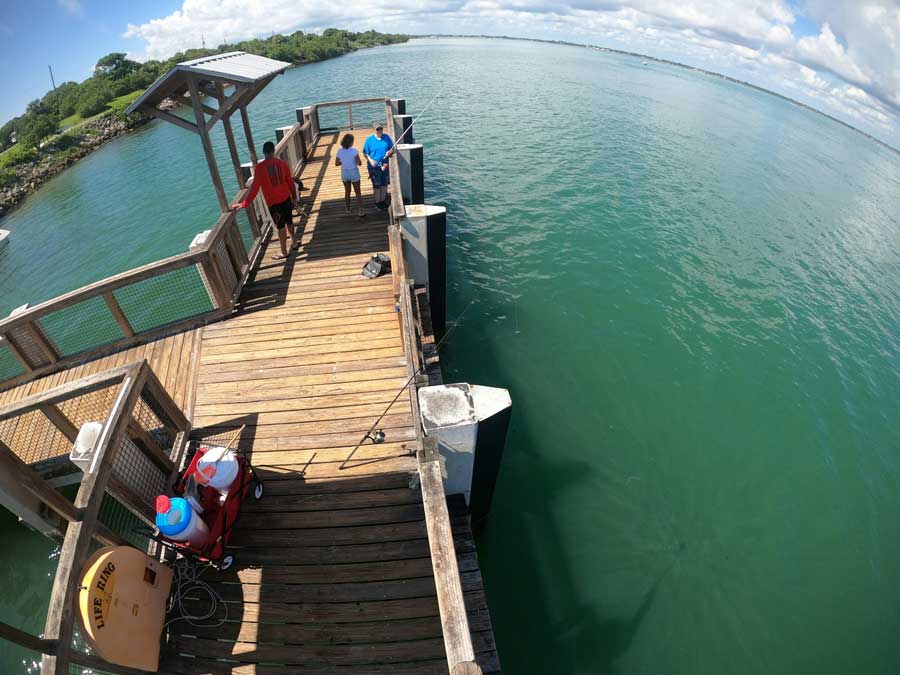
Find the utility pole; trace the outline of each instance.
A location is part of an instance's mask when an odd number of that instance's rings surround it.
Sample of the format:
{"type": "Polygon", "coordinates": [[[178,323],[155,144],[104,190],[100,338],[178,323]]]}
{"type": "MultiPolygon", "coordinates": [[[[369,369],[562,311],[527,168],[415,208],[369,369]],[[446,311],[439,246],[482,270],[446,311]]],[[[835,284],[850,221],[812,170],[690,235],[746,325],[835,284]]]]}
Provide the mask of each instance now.
{"type": "Polygon", "coordinates": [[[50,74],[52,86],[54,91],[56,90],[55,82],[52,70],[52,68],[48,63],[48,67],[50,74]]]}
{"type": "Polygon", "coordinates": [[[202,47],[204,50],[206,49],[205,44],[205,39],[203,35],[201,33],[201,39],[202,47]]]}

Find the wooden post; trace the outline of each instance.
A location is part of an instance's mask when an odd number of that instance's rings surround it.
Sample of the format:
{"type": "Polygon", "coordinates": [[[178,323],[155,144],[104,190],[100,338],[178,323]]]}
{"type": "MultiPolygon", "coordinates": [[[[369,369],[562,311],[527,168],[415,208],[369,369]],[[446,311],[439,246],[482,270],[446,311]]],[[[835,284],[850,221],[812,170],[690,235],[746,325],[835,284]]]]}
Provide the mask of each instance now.
{"type": "Polygon", "coordinates": [[[4,342],[10,350],[15,358],[17,359],[27,373],[31,373],[34,369],[25,356],[15,344],[14,342],[10,340],[8,335],[2,335],[0,338],[0,342],[4,342]]]}
{"type": "Polygon", "coordinates": [[[34,322],[29,322],[24,325],[24,329],[29,335],[38,348],[51,363],[56,363],[59,359],[59,355],[42,332],[34,322]]]}
{"type": "Polygon", "coordinates": [[[354,128],[353,123],[353,108],[352,103],[348,103],[349,128],[352,130],[354,128]]]}
{"type": "Polygon", "coordinates": [[[200,137],[215,191],[223,213],[228,211],[230,207],[222,183],[215,156],[208,133],[200,99],[200,94],[195,77],[189,77],[188,83],[191,95],[191,101],[200,137]]]}
{"type": "Polygon", "coordinates": [[[74,443],[77,437],[79,430],[57,406],[52,404],[46,404],[39,407],[41,411],[53,424],[70,442],[74,443]]]}
{"type": "Polygon", "coordinates": [[[240,110],[244,132],[253,166],[255,168],[258,163],[258,161],[248,115],[245,106],[241,106],[240,110]]]}
{"type": "Polygon", "coordinates": [[[121,308],[113,293],[110,291],[103,294],[103,298],[107,306],[125,337],[134,337],[135,333],[130,323],[121,308]]]}
{"type": "Polygon", "coordinates": [[[425,437],[417,455],[425,518],[445,647],[450,673],[465,672],[456,670],[459,664],[474,662],[475,658],[470,634],[445,496],[436,439],[432,437],[425,437]]]}
{"type": "Polygon", "coordinates": [[[231,295],[226,288],[225,283],[213,258],[211,252],[208,252],[208,256],[204,257],[201,263],[203,270],[210,284],[214,296],[212,300],[217,309],[225,309],[231,304],[231,295]]]}
{"type": "Polygon", "coordinates": [[[45,625],[45,639],[58,642],[56,654],[44,655],[42,661],[42,674],[68,675],[78,587],[78,577],[90,553],[91,535],[97,524],[100,508],[116,456],[126,432],[128,420],[141,392],[149,366],[144,361],[130,368],[121,384],[98,441],[93,463],[93,471],[85,473],[73,505],[82,512],[82,519],[69,524],[59,558],[45,625]]]}
{"type": "Polygon", "coordinates": [[[54,653],[56,648],[56,641],[42,639],[28,633],[5,623],[0,623],[0,639],[8,641],[27,649],[41,653],[54,653]]]}

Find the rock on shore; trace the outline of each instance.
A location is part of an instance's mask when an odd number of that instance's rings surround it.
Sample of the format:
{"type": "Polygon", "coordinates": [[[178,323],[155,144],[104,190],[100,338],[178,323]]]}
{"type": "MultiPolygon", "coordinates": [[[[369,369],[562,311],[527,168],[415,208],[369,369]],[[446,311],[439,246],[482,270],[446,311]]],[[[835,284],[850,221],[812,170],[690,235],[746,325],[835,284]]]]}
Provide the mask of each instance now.
{"type": "MultiPolygon", "coordinates": [[[[141,114],[133,115],[124,119],[114,114],[108,114],[84,124],[77,130],[82,139],[80,144],[67,149],[47,154],[42,154],[39,160],[12,167],[18,178],[10,185],[0,188],[0,218],[7,214],[26,197],[48,180],[107,142],[133,129],[149,122],[153,118],[141,114]]],[[[174,103],[169,108],[175,107],[174,103]]]]}

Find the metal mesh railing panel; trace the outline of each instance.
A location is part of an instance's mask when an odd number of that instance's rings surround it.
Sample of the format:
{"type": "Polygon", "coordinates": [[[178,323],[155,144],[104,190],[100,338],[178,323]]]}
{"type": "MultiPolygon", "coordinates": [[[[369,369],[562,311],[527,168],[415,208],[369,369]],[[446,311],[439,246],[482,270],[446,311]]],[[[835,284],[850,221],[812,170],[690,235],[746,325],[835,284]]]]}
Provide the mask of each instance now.
{"type": "Polygon", "coordinates": [[[41,411],[32,411],[0,422],[0,438],[25,464],[32,464],[69,454],[71,444],[66,436],[56,428],[41,411]]]}
{"type": "Polygon", "coordinates": [[[250,211],[244,211],[244,216],[237,218],[237,227],[243,244],[246,251],[249,253],[255,241],[255,237],[250,224],[250,211]]]}
{"type": "Polygon", "coordinates": [[[120,385],[116,384],[94,392],[63,401],[58,407],[63,414],[78,428],[88,422],[95,422],[104,423],[108,416],[117,394],[120,385]]]}
{"type": "Polygon", "coordinates": [[[196,266],[191,265],[117,289],[114,294],[122,310],[136,333],[144,332],[209,312],[214,309],[196,266]]]}
{"type": "Polygon", "coordinates": [[[25,372],[24,368],[15,356],[12,350],[6,343],[0,344],[0,381],[8,380],[21,375],[25,372]]]}
{"type": "MultiPolygon", "coordinates": [[[[363,129],[374,128],[375,124],[380,123],[384,124],[387,130],[386,110],[384,102],[373,102],[375,103],[356,104],[352,105],[353,129],[363,129]]],[[[336,106],[327,108],[319,108],[318,112],[320,129],[325,130],[336,129],[342,130],[350,128],[350,118],[348,106],[336,106]]]]}
{"type": "Polygon", "coordinates": [[[34,367],[38,367],[46,365],[50,363],[47,357],[36,344],[26,328],[22,327],[17,327],[8,332],[9,337],[18,348],[28,362],[34,367]]]}
{"type": "Polygon", "coordinates": [[[174,432],[162,423],[162,412],[155,409],[155,405],[142,396],[138,401],[132,414],[133,420],[142,428],[149,433],[154,440],[166,453],[170,458],[175,440],[174,432]]]}
{"type": "Polygon", "coordinates": [[[113,476],[127,486],[142,503],[152,510],[156,495],[167,493],[168,486],[167,482],[169,477],[151,460],[144,453],[131,439],[126,437],[115,459],[113,471],[113,476]]]}
{"type": "Polygon", "coordinates": [[[229,292],[236,288],[237,282],[237,277],[226,246],[224,239],[221,239],[215,246],[212,252],[214,258],[218,265],[223,280],[229,292]]]}
{"type": "Polygon", "coordinates": [[[147,551],[151,540],[147,534],[142,533],[141,528],[145,523],[114,496],[108,492],[104,496],[102,501],[98,519],[112,531],[140,550],[147,551]]]}
{"type": "Polygon", "coordinates": [[[96,296],[78,303],[49,313],[38,320],[43,331],[52,342],[61,356],[67,356],[118,341],[125,337],[102,297],[96,296]]]}

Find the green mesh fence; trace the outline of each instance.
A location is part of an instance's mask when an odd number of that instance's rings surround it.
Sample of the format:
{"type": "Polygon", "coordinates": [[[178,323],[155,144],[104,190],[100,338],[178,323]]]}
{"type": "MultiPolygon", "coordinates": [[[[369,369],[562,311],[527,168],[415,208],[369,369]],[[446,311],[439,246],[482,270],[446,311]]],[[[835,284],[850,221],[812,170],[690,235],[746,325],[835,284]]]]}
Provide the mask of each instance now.
{"type": "Polygon", "coordinates": [[[144,332],[199,315],[210,312],[214,309],[196,266],[192,265],[162,275],[144,280],[116,290],[114,294],[122,310],[136,333],[144,332]]]}
{"type": "Polygon", "coordinates": [[[250,224],[249,217],[249,211],[245,211],[246,216],[238,217],[237,221],[237,225],[244,248],[248,254],[251,249],[255,239],[250,224]]]}
{"type": "Polygon", "coordinates": [[[0,381],[10,379],[18,376],[24,374],[24,369],[7,344],[0,344],[0,381]]]}
{"type": "Polygon", "coordinates": [[[103,498],[99,514],[99,520],[115,533],[140,550],[146,551],[151,541],[150,537],[138,531],[145,523],[135,515],[112,495],[106,492],[103,498]]]}
{"type": "Polygon", "coordinates": [[[67,356],[117,341],[125,337],[102,297],[96,296],[62,309],[47,314],[39,319],[40,327],[55,345],[61,356],[67,356]]]}

